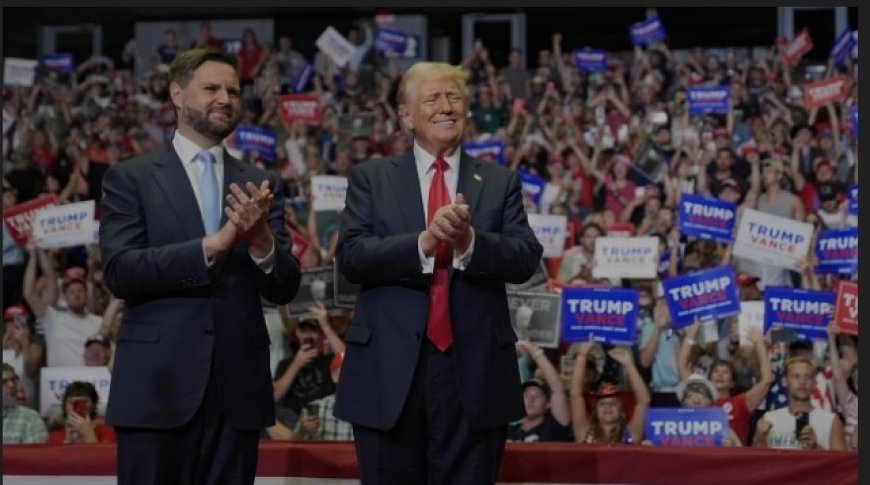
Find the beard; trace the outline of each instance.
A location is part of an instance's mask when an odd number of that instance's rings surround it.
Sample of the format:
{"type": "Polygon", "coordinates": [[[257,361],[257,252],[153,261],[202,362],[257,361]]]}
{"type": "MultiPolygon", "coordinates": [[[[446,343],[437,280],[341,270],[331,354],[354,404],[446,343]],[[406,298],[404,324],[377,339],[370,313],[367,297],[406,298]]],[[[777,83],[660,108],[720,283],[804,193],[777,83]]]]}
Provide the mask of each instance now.
{"type": "Polygon", "coordinates": [[[223,140],[234,130],[237,118],[230,107],[229,111],[229,119],[224,123],[220,123],[212,122],[208,117],[208,111],[203,112],[194,109],[189,106],[183,106],[181,110],[181,115],[184,121],[196,132],[217,143],[223,140]]]}

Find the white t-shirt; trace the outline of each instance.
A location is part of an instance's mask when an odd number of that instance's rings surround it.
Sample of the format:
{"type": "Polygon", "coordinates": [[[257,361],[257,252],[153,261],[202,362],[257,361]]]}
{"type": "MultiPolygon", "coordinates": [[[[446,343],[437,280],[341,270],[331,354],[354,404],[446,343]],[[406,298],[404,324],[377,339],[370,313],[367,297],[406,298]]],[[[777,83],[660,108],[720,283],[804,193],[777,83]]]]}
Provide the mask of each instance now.
{"type": "Polygon", "coordinates": [[[46,313],[40,318],[39,323],[44,330],[46,345],[47,367],[79,367],[84,365],[83,356],[85,343],[88,338],[98,333],[102,323],[102,317],[89,313],[81,318],[65,308],[48,307],[46,313]]]}
{"type": "MultiPolygon", "coordinates": [[[[790,412],[788,406],[774,411],[767,411],[762,418],[773,425],[767,435],[767,448],[782,449],[801,449],[800,443],[797,438],[795,416],[790,412]]],[[[817,442],[819,447],[826,450],[830,448],[830,436],[834,417],[833,413],[820,409],[813,409],[809,415],[809,425],[815,433],[817,442]]]]}

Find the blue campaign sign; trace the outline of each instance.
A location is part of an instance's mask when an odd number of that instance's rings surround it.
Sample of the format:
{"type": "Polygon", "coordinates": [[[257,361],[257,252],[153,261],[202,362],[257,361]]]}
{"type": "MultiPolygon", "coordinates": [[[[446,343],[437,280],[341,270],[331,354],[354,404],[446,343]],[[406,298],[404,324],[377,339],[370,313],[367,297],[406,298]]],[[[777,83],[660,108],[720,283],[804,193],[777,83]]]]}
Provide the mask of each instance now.
{"type": "Polygon", "coordinates": [[[72,73],[75,69],[72,53],[54,53],[42,56],[42,64],[49,70],[59,73],[72,73]]]}
{"type": "Polygon", "coordinates": [[[633,24],[629,27],[632,45],[635,46],[646,46],[663,40],[666,35],[663,25],[659,17],[652,17],[644,21],[633,24]]]}
{"type": "Polygon", "coordinates": [[[679,231],[687,236],[713,240],[730,243],[734,241],[734,230],[736,218],[736,206],[732,203],[715,198],[699,196],[688,194],[681,195],[679,211],[677,215],[679,231]]]}
{"type": "Polygon", "coordinates": [[[800,340],[827,340],[826,328],[829,323],[835,299],[835,294],[831,292],[777,287],[767,287],[764,291],[764,301],[765,327],[779,326],[796,330],[800,340]]]}
{"type": "Polygon", "coordinates": [[[849,187],[848,196],[849,202],[848,213],[852,215],[858,215],[858,185],[856,184],[849,187]]]}
{"type": "Polygon", "coordinates": [[[562,342],[586,342],[590,333],[593,333],[595,341],[630,345],[634,343],[637,317],[638,295],[637,290],[608,288],[563,288],[562,293],[562,342]]]}
{"type": "Polygon", "coordinates": [[[830,53],[830,56],[834,61],[837,66],[841,65],[851,53],[857,42],[853,35],[853,32],[847,27],[837,38],[832,46],[830,53]]]}
{"type": "Polygon", "coordinates": [[[463,143],[462,148],[466,153],[475,158],[494,161],[503,166],[505,162],[504,155],[504,146],[502,141],[498,140],[492,140],[478,143],[463,143]]]}
{"type": "Polygon", "coordinates": [[[726,86],[723,87],[719,86],[693,87],[687,90],[687,98],[689,113],[690,115],[707,114],[727,114],[729,105],[730,93],[730,88],[726,86]]]}
{"type": "Polygon", "coordinates": [[[536,206],[539,206],[540,201],[546,182],[544,179],[528,173],[524,171],[519,171],[524,195],[528,196],[532,199],[536,206]]]}
{"type": "Polygon", "coordinates": [[[585,72],[603,72],[607,70],[607,54],[605,50],[589,49],[582,50],[573,50],[575,65],[578,71],[585,72]]]}
{"type": "Polygon", "coordinates": [[[691,325],[696,318],[702,321],[734,315],[740,313],[740,303],[733,266],[728,265],[666,279],[662,281],[664,296],[669,308],[672,320],[672,328],[676,329],[691,325]]]}
{"type": "Polygon", "coordinates": [[[646,410],[644,437],[657,446],[708,447],[721,447],[729,429],[728,417],[723,408],[718,407],[708,408],[650,408],[646,410]]]}
{"type": "Polygon", "coordinates": [[[252,126],[241,126],[236,130],[235,144],[237,148],[245,153],[257,152],[262,160],[272,162],[276,161],[276,135],[274,131],[252,126]]]}
{"type": "Polygon", "coordinates": [[[661,252],[659,259],[659,262],[657,268],[657,272],[660,275],[667,275],[670,267],[671,252],[667,250],[661,252]]]}
{"type": "Polygon", "coordinates": [[[858,230],[856,226],[850,228],[821,231],[818,235],[815,249],[818,263],[815,268],[816,274],[856,274],[858,269],[858,230]]]}
{"type": "Polygon", "coordinates": [[[311,76],[313,73],[313,66],[311,62],[306,61],[303,68],[291,82],[291,87],[293,92],[297,93],[305,91],[308,86],[311,76]]]}
{"type": "Polygon", "coordinates": [[[401,31],[390,29],[379,28],[376,35],[375,45],[378,53],[385,55],[390,52],[400,55],[404,53],[407,48],[407,46],[409,35],[401,31]]]}

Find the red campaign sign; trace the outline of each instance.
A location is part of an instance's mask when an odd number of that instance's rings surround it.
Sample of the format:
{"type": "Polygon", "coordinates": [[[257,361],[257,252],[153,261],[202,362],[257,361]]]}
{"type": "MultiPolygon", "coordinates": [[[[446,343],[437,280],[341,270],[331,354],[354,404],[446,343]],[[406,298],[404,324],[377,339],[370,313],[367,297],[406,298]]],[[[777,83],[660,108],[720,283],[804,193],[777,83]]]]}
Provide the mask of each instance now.
{"type": "Polygon", "coordinates": [[[631,237],[634,235],[635,229],[634,225],[630,223],[613,223],[605,226],[605,232],[608,237],[631,237]]]}
{"type": "Polygon", "coordinates": [[[785,59],[788,65],[795,65],[803,56],[813,48],[813,42],[806,27],[785,47],[785,59]]]}
{"type": "Polygon", "coordinates": [[[27,244],[31,230],[31,224],[37,211],[44,208],[58,205],[58,200],[56,194],[47,194],[15,206],[3,211],[3,220],[10,234],[18,246],[24,246],[27,244]]]}
{"type": "Polygon", "coordinates": [[[844,281],[839,284],[836,300],[836,304],[834,314],[834,324],[845,334],[858,336],[858,287],[857,283],[844,281]]]}
{"type": "Polygon", "coordinates": [[[280,97],[279,111],[279,115],[284,123],[289,125],[298,120],[300,120],[308,124],[315,125],[320,125],[320,102],[318,96],[290,94],[292,95],[284,95],[280,97]]]}
{"type": "Polygon", "coordinates": [[[845,99],[848,95],[848,88],[849,78],[845,75],[839,75],[817,82],[809,83],[804,86],[805,100],[806,108],[811,109],[815,107],[819,107],[845,99]]]}
{"type": "Polygon", "coordinates": [[[311,244],[309,240],[300,233],[289,226],[285,226],[292,238],[293,246],[291,252],[296,259],[301,261],[302,256],[307,251],[311,244]]]}

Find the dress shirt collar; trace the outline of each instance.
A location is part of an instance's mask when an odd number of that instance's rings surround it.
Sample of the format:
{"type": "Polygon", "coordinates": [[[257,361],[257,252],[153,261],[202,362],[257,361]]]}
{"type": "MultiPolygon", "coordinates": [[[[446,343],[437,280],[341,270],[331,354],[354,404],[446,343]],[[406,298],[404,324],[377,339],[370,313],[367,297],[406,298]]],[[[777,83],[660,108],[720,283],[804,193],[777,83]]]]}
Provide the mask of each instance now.
{"type": "MultiPolygon", "coordinates": [[[[173,139],[173,146],[180,159],[184,163],[188,163],[193,161],[197,155],[203,148],[198,145],[186,137],[176,130],[173,139]]],[[[216,144],[207,149],[214,156],[217,166],[221,166],[224,158],[224,150],[222,144],[216,144]]]]}
{"type": "MultiPolygon", "coordinates": [[[[413,148],[413,152],[419,174],[422,175],[427,173],[432,168],[432,164],[436,159],[433,155],[429,153],[418,144],[415,141],[413,148]]],[[[445,156],[444,159],[447,163],[451,172],[458,173],[458,171],[461,155],[461,148],[457,147],[452,154],[445,156]]]]}

